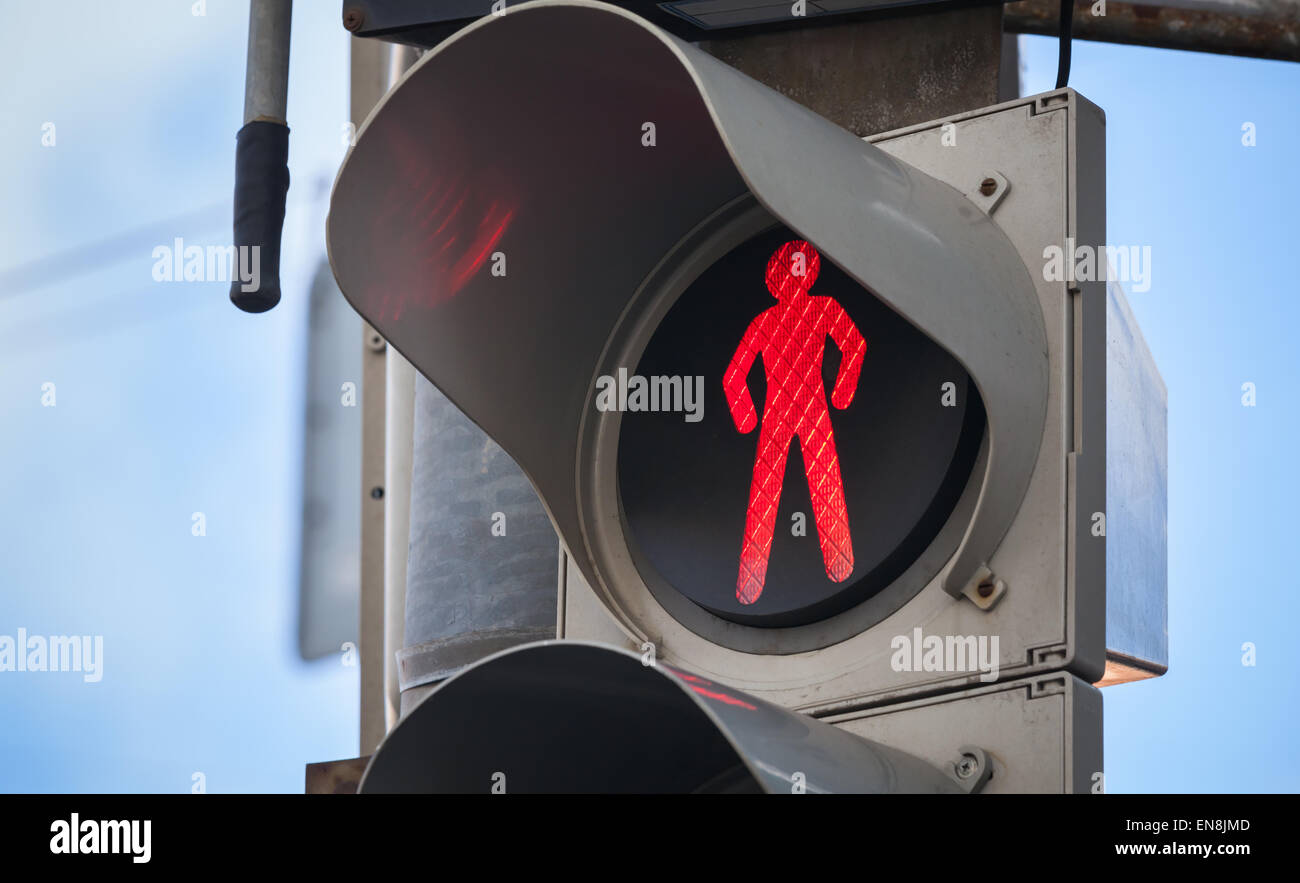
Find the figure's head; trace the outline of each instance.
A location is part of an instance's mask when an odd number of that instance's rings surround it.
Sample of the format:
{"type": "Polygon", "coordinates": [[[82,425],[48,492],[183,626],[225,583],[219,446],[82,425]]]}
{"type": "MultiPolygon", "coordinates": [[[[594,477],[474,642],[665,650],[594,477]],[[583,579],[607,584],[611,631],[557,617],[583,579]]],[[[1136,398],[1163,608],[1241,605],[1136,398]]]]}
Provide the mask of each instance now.
{"type": "Polygon", "coordinates": [[[814,246],[804,240],[796,240],[785,243],[773,255],[769,261],[766,272],[766,284],[771,294],[778,300],[783,300],[800,292],[806,293],[810,290],[818,275],[820,266],[820,257],[814,246]]]}

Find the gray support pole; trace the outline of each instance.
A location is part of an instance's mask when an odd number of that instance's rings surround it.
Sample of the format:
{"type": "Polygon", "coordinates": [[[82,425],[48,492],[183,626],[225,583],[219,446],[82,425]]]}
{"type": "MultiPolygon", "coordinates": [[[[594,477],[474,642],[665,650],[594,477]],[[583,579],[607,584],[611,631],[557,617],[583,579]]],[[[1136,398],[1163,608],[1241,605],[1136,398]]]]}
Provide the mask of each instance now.
{"type": "MultiPolygon", "coordinates": [[[[364,756],[373,752],[387,731],[384,704],[384,515],[386,380],[386,346],[382,336],[366,323],[363,329],[362,415],[361,536],[361,571],[358,657],[360,673],[359,753],[364,756]]],[[[350,114],[354,124],[359,125],[385,91],[388,60],[387,47],[378,41],[353,39],[351,50],[350,114]]]]}
{"type": "MultiPolygon", "coordinates": [[[[399,719],[400,693],[397,654],[403,645],[408,551],[410,539],[410,518],[415,369],[400,353],[391,350],[386,357],[385,506],[384,541],[384,635],[383,658],[386,730],[391,730],[399,719]]],[[[396,44],[390,47],[388,86],[392,87],[418,56],[415,48],[396,44]]]]}
{"type": "Polygon", "coordinates": [[[385,730],[391,730],[400,717],[400,684],[397,655],[403,646],[408,552],[410,540],[410,525],[415,381],[417,376],[414,367],[396,351],[389,351],[386,360],[386,428],[384,552],[384,610],[383,665],[385,730]]]}
{"type": "Polygon", "coordinates": [[[796,29],[700,42],[701,49],[857,135],[866,136],[997,103],[1001,47],[1001,7],[987,6],[908,17],[796,29]]]}
{"type": "Polygon", "coordinates": [[[288,75],[292,0],[254,0],[250,4],[250,13],[245,90],[244,122],[263,121],[287,125],[287,83],[288,75]]]}
{"type": "Polygon", "coordinates": [[[547,515],[525,475],[508,455],[422,376],[416,378],[409,558],[407,568],[405,647],[398,655],[402,693],[401,712],[403,717],[442,680],[488,655],[521,644],[556,637],[556,577],[558,540],[547,515]]]}

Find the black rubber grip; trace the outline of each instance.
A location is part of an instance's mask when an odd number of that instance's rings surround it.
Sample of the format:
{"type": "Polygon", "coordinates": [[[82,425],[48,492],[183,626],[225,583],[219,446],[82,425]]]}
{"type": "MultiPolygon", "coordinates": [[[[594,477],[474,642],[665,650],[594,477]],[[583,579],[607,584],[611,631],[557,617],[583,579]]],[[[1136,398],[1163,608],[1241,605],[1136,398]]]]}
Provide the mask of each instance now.
{"type": "Polygon", "coordinates": [[[286,125],[265,121],[253,121],[244,125],[237,134],[236,164],[234,198],[234,244],[236,248],[236,260],[229,299],[240,309],[252,313],[265,312],[280,301],[279,259],[289,177],[287,162],[289,129],[286,125]]]}

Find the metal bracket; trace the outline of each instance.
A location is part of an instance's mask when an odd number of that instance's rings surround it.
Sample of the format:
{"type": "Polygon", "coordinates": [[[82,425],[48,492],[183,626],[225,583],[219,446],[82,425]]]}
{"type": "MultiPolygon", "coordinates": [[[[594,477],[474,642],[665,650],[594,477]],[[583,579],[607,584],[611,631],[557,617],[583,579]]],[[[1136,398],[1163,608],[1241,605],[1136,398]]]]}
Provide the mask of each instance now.
{"type": "Polygon", "coordinates": [[[992,609],[1001,599],[1007,590],[1007,586],[1005,581],[995,576],[986,565],[981,565],[973,577],[962,590],[962,594],[978,607],[986,612],[992,609]]]}
{"type": "Polygon", "coordinates": [[[975,189],[964,194],[987,215],[992,215],[1010,190],[1010,184],[1007,178],[998,171],[988,171],[975,189]]]}

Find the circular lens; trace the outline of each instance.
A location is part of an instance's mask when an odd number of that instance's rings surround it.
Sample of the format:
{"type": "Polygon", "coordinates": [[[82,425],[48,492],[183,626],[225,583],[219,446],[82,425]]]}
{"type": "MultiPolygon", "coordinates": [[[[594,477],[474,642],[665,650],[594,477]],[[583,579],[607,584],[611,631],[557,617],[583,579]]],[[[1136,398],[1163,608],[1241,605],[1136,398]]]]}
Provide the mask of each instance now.
{"type": "Polygon", "coordinates": [[[778,225],[735,248],[711,265],[684,291],[653,334],[634,372],[623,368],[605,391],[622,411],[617,460],[620,499],[629,546],[650,587],[666,586],[725,620],[753,626],[791,627],[826,619],[874,596],[912,565],[938,535],[968,481],[984,431],[983,409],[970,378],[954,359],[786,228],[778,225]]]}

